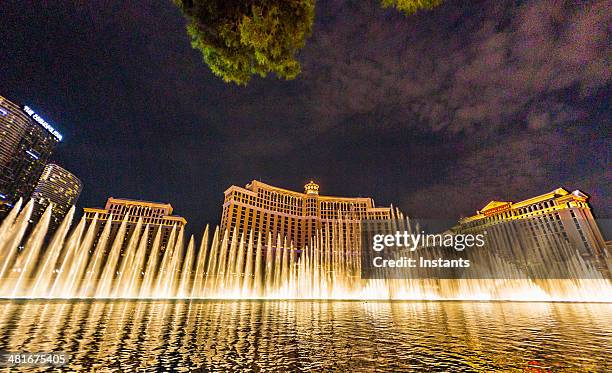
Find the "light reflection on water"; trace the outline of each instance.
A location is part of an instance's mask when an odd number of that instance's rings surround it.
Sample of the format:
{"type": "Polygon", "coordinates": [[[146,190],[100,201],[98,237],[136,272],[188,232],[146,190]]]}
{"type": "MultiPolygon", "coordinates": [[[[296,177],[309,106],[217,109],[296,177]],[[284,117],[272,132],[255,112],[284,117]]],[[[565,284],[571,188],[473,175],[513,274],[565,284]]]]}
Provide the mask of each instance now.
{"type": "Polygon", "coordinates": [[[304,371],[464,371],[523,370],[527,368],[579,371],[610,371],[612,363],[608,354],[612,345],[612,304],[435,302],[378,302],[242,301],[157,302],[134,301],[0,301],[0,351],[64,351],[73,355],[65,371],[233,371],[237,370],[304,371]]]}

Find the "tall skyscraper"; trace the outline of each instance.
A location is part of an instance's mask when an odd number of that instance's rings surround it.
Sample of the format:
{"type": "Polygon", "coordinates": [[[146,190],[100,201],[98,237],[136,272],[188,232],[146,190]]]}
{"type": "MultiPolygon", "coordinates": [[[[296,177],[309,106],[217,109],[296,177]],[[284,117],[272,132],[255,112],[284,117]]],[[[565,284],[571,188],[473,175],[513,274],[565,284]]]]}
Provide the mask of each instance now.
{"type": "Polygon", "coordinates": [[[605,248],[605,241],[587,203],[588,195],[578,190],[570,192],[562,188],[558,188],[548,193],[530,198],[520,202],[498,201],[491,201],[474,215],[460,220],[459,225],[453,228],[454,232],[478,234],[486,231],[491,249],[501,251],[515,249],[535,248],[539,249],[552,248],[567,244],[576,249],[585,257],[589,257],[603,255],[605,248]]]}
{"type": "Polygon", "coordinates": [[[110,235],[111,243],[114,238],[126,214],[129,214],[127,227],[126,242],[134,231],[139,220],[141,217],[143,222],[142,229],[144,231],[146,225],[149,225],[149,247],[153,242],[155,235],[161,228],[161,242],[160,249],[163,251],[167,247],[172,229],[176,229],[177,234],[188,222],[181,216],[172,215],[173,209],[171,205],[167,203],[152,202],[146,201],[116,198],[110,197],[107,201],[104,209],[96,208],[84,208],[85,218],[89,226],[97,215],[97,234],[94,246],[103,231],[103,229],[111,214],[113,220],[110,235]]]}
{"type": "Polygon", "coordinates": [[[340,225],[343,230],[343,237],[351,237],[360,233],[354,229],[357,223],[362,220],[382,220],[391,218],[391,207],[376,207],[373,199],[368,197],[362,198],[323,196],[319,195],[319,186],[312,181],[304,186],[304,193],[297,192],[276,187],[255,180],[243,187],[231,186],[225,192],[221,225],[221,231],[232,235],[235,228],[239,237],[244,233],[246,238],[253,230],[255,239],[259,233],[266,238],[269,233],[275,239],[279,236],[299,249],[308,245],[313,237],[317,236],[325,240],[331,237],[334,230],[340,225]]]}
{"type": "Polygon", "coordinates": [[[33,214],[33,220],[38,220],[43,214],[49,203],[53,203],[53,208],[52,217],[49,230],[54,231],[59,225],[71,207],[76,204],[82,189],[82,183],[76,176],[63,168],[55,164],[48,164],[45,168],[33,192],[32,197],[35,202],[35,206],[33,214]]]}
{"type": "Polygon", "coordinates": [[[20,197],[29,199],[55,147],[62,138],[61,134],[28,106],[19,105],[0,95],[0,216],[7,212],[20,197]]]}

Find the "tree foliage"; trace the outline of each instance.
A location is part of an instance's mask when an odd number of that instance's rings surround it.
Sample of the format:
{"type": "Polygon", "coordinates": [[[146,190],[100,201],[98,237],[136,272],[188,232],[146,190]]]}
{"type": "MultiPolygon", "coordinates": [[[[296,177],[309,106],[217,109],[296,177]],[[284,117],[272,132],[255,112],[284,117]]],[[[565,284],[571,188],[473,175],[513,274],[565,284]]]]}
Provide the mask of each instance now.
{"type": "Polygon", "coordinates": [[[187,29],[192,41],[192,46],[202,52],[205,61],[214,73],[227,82],[247,84],[254,73],[263,77],[272,72],[281,78],[292,79],[300,73],[300,64],[296,58],[296,53],[304,46],[306,38],[310,35],[314,17],[314,0],[174,0],[188,20],[187,29]]]}
{"type": "MultiPolygon", "coordinates": [[[[265,77],[269,72],[286,79],[293,79],[300,73],[301,67],[296,55],[305,44],[305,40],[311,34],[314,17],[315,0],[173,0],[188,20],[187,28],[193,47],[201,52],[206,63],[216,75],[220,76],[224,81],[246,85],[254,74],[265,77]]],[[[441,3],[442,0],[382,0],[382,7],[394,7],[408,15],[420,9],[429,9],[441,3]]]]}
{"type": "Polygon", "coordinates": [[[421,9],[431,9],[436,6],[440,4],[443,0],[382,0],[383,7],[394,7],[403,12],[407,15],[413,14],[421,9]]]}

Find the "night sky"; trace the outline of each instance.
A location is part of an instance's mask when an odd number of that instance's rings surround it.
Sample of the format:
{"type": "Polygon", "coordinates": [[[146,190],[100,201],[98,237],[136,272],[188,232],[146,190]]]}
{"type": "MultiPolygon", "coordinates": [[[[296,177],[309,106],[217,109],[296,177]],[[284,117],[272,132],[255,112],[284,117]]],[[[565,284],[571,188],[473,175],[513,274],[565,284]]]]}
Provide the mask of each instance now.
{"type": "Polygon", "coordinates": [[[303,73],[292,81],[256,78],[246,87],[225,84],[211,73],[198,52],[190,47],[183,17],[171,1],[2,1],[0,7],[0,95],[31,106],[65,135],[52,159],[78,176],[85,183],[78,207],[102,207],[109,196],[168,202],[189,221],[190,229],[197,231],[206,223],[219,223],[224,190],[232,184],[243,185],[253,179],[299,191],[310,178],[320,183],[322,195],[372,196],[378,205],[394,205],[416,218],[453,218],[472,214],[491,200],[520,200],[561,187],[578,188],[589,194],[595,215],[608,217],[612,214],[611,179],[611,48],[612,1],[447,1],[438,8],[407,17],[392,9],[382,9],[376,1],[318,1],[313,34],[300,54],[303,73]]]}

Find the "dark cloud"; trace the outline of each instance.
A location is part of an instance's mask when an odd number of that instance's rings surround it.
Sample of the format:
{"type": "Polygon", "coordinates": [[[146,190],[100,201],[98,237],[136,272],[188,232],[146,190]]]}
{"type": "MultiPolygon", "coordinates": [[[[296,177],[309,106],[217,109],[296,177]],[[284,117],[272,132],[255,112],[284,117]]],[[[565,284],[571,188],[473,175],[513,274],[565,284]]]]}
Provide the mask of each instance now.
{"type": "Polygon", "coordinates": [[[609,217],[612,200],[609,192],[612,178],[609,166],[610,159],[604,154],[612,145],[609,140],[602,139],[594,140],[583,138],[575,142],[574,136],[581,134],[571,131],[554,131],[539,130],[505,138],[481,148],[466,152],[451,166],[441,174],[440,181],[424,188],[407,194],[401,202],[408,212],[413,211],[425,218],[446,218],[457,214],[469,216],[492,200],[517,201],[536,195],[545,193],[560,187],[565,187],[571,190],[580,189],[590,194],[592,202],[602,216],[609,217]],[[574,152],[583,152],[577,157],[574,152]]]}
{"type": "Polygon", "coordinates": [[[405,115],[395,120],[406,127],[454,133],[513,126],[547,127],[564,124],[585,117],[580,108],[581,102],[609,85],[612,69],[610,58],[610,30],[612,1],[581,2],[552,0],[548,1],[526,1],[515,7],[516,1],[474,2],[470,4],[450,1],[435,10],[407,18],[395,13],[373,14],[371,3],[342,2],[319,17],[330,20],[317,29],[304,55],[312,108],[318,115],[319,122],[329,126],[337,125],[356,114],[371,112],[380,107],[398,106],[405,115]],[[570,92],[574,100],[566,100],[570,92]]]}
{"type": "Polygon", "coordinates": [[[438,169],[438,180],[405,193],[401,204],[409,214],[434,217],[447,217],[471,213],[491,199],[521,199],[565,185],[590,189],[596,209],[602,216],[612,214],[612,201],[602,189],[609,185],[610,149],[609,137],[610,113],[600,114],[596,106],[608,102],[612,68],[610,64],[610,24],[612,20],[612,1],[536,1],[446,2],[442,7],[407,18],[391,12],[376,15],[368,2],[336,1],[321,17],[327,20],[318,28],[305,54],[305,69],[315,124],[322,133],[336,126],[353,126],[368,113],[379,113],[377,129],[382,131],[391,126],[447,139],[437,147],[442,154],[456,149],[456,160],[438,169]],[[570,129],[580,125],[579,133],[570,129]]]}

